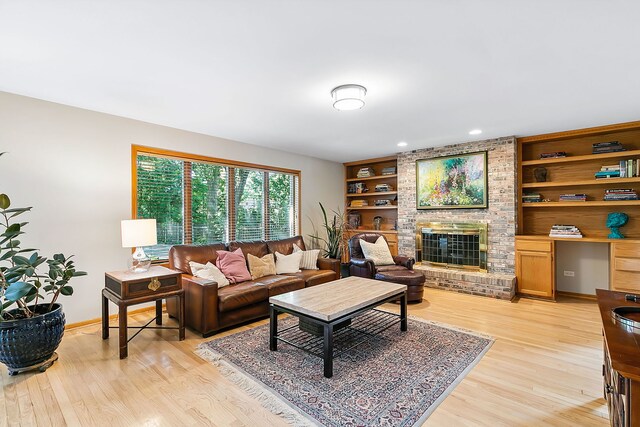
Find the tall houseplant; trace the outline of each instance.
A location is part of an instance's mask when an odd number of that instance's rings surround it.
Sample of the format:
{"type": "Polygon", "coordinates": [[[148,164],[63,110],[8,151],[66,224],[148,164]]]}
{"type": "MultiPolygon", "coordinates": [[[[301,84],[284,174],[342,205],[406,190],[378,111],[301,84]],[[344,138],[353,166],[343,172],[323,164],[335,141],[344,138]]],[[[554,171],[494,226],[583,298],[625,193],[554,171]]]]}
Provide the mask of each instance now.
{"type": "Polygon", "coordinates": [[[310,236],[310,237],[324,245],[323,254],[326,258],[339,259],[346,248],[346,241],[345,230],[347,232],[348,224],[343,215],[340,211],[332,211],[333,216],[330,221],[328,217],[327,212],[322,203],[319,203],[322,213],[323,219],[322,228],[326,234],[326,238],[321,236],[314,226],[314,234],[310,236]]]}
{"type": "Polygon", "coordinates": [[[19,238],[28,222],[19,222],[16,218],[31,210],[31,208],[11,208],[10,198],[3,192],[0,196],[0,262],[0,361],[8,366],[10,375],[31,368],[46,368],[62,338],[65,320],[61,305],[56,301],[60,295],[73,295],[73,288],[68,284],[72,278],[87,275],[82,271],[77,271],[71,257],[56,253],[50,260],[42,256],[34,249],[22,247],[19,238]],[[46,274],[39,272],[46,265],[48,269],[46,274]],[[46,296],[50,296],[50,301],[45,303],[46,296]]]}

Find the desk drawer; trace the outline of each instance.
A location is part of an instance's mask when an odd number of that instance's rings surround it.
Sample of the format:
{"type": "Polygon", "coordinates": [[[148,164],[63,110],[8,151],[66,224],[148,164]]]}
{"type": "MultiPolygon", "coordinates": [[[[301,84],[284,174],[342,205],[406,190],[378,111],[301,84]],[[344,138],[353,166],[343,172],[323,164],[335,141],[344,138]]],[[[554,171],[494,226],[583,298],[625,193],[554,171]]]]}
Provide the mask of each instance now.
{"type": "Polygon", "coordinates": [[[522,240],[516,240],[516,250],[523,251],[546,252],[551,252],[552,248],[552,241],[522,240]]]}
{"type": "Polygon", "coordinates": [[[621,243],[615,242],[617,243],[612,243],[612,253],[613,257],[619,257],[636,258],[640,259],[640,244],[636,243],[621,243]]]}
{"type": "Polygon", "coordinates": [[[613,268],[618,271],[640,272],[640,258],[630,258],[614,257],[614,264],[613,268]]]}

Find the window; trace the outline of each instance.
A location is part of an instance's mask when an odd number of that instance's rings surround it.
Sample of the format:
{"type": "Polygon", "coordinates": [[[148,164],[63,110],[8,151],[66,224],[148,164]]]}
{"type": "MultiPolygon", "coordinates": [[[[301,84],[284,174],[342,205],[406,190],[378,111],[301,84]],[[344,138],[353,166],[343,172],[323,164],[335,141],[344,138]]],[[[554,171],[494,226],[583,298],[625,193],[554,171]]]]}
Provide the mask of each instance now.
{"type": "Polygon", "coordinates": [[[275,169],[257,165],[237,164],[223,160],[166,151],[146,147],[132,146],[133,166],[134,200],[133,213],[135,218],[153,218],[157,219],[158,245],[144,249],[156,259],[167,259],[170,246],[177,244],[203,244],[235,240],[281,239],[299,234],[299,171],[275,169]]]}

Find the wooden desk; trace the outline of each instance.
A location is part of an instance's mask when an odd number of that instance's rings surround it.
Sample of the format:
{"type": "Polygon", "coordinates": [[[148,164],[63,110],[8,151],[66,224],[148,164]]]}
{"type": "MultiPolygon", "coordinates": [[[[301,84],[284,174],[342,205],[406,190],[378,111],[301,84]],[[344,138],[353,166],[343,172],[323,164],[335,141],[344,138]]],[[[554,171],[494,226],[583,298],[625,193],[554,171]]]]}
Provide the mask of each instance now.
{"type": "Polygon", "coordinates": [[[144,329],[179,329],[179,340],[185,340],[184,315],[185,308],[184,293],[181,284],[181,273],[164,267],[154,266],[144,273],[116,272],[105,273],[105,287],[102,291],[102,339],[109,339],[109,312],[108,301],[112,302],[119,307],[119,357],[124,360],[128,355],[128,342],[144,329]],[[155,301],[156,305],[156,317],[143,326],[128,326],[127,311],[128,306],[155,301]],[[178,327],[162,327],[162,300],[175,297],[179,300],[178,327]],[[132,337],[128,339],[128,331],[130,329],[140,329],[132,337]],[[155,320],[157,327],[147,326],[155,320]]]}
{"type": "Polygon", "coordinates": [[[556,241],[587,242],[607,243],[610,248],[610,261],[609,265],[610,289],[619,291],[632,292],[640,292],[640,240],[634,239],[581,238],[553,238],[546,236],[518,235],[516,239],[516,270],[518,294],[522,295],[555,300],[557,294],[555,279],[556,241]]]}

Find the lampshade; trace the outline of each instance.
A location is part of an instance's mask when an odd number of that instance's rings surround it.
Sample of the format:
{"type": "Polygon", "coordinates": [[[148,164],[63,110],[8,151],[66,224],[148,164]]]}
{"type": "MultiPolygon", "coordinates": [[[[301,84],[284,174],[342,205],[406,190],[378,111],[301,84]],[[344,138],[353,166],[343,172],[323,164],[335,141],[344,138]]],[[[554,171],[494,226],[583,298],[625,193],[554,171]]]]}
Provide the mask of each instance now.
{"type": "Polygon", "coordinates": [[[121,220],[121,227],[122,247],[127,248],[157,245],[157,240],[156,219],[134,219],[132,220],[121,220]]]}
{"type": "Polygon", "coordinates": [[[334,102],[333,105],[336,109],[343,111],[360,109],[365,105],[364,100],[366,93],[366,88],[360,85],[352,84],[342,85],[335,88],[330,92],[334,102]]]}

